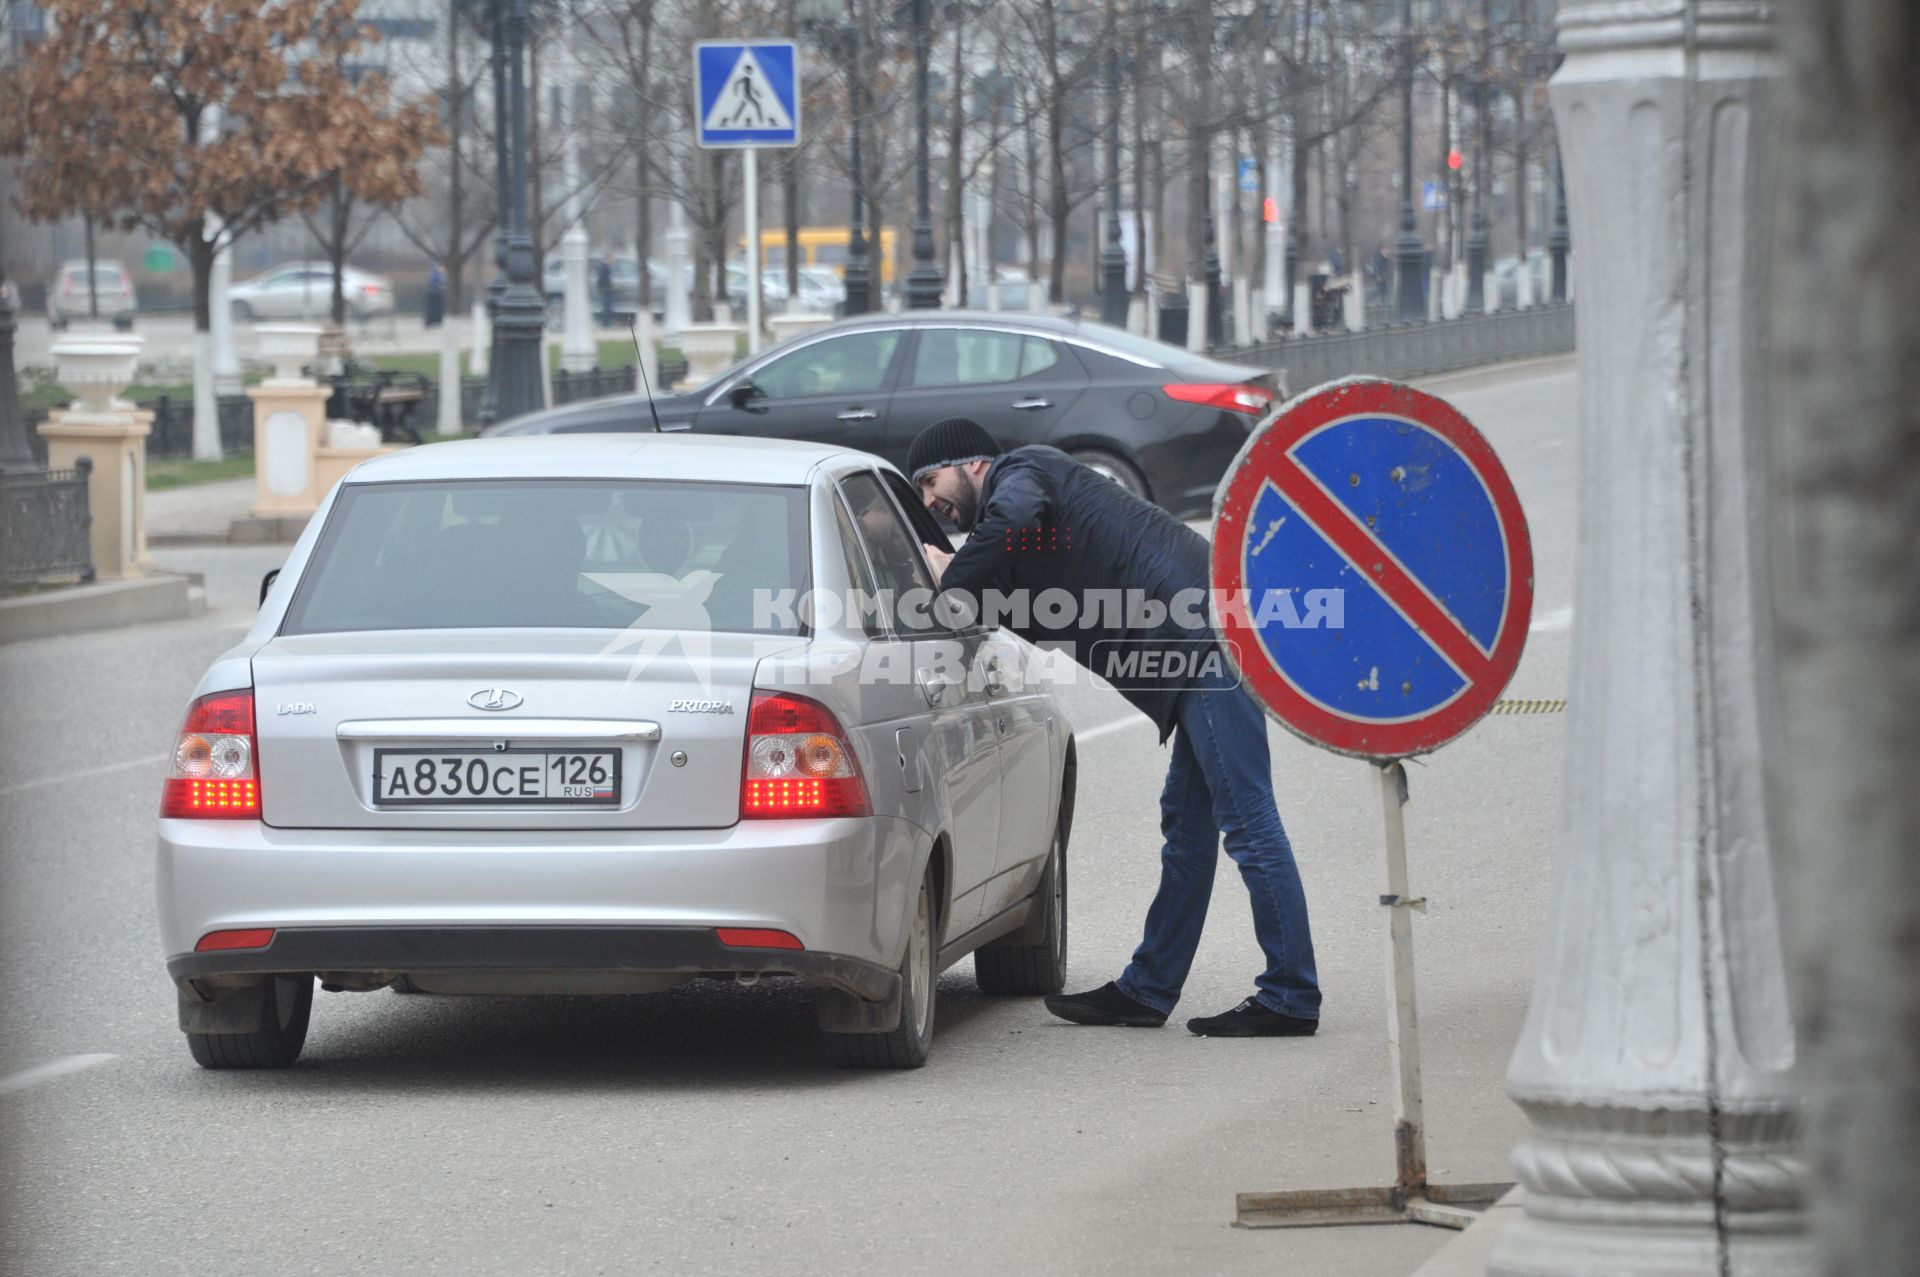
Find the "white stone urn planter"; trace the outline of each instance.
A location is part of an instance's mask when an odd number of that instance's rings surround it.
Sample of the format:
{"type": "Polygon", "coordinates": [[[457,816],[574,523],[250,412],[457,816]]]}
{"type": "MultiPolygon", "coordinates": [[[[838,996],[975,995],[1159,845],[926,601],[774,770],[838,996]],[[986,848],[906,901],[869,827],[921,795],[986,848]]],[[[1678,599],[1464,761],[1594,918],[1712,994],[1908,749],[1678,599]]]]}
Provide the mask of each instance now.
{"type": "Polygon", "coordinates": [[[777,343],[823,327],[833,322],[833,318],[830,314],[798,313],[775,315],[769,321],[773,340],[777,343]]]}
{"type": "Polygon", "coordinates": [[[143,338],[136,336],[79,336],[61,339],[50,348],[56,362],[58,383],[77,397],[78,411],[91,414],[102,414],[132,406],[118,401],[118,396],[132,384],[135,378],[143,338]]]}
{"type": "Polygon", "coordinates": [[[274,365],[274,374],[265,384],[276,386],[305,386],[312,382],[302,371],[303,367],[317,361],[321,328],[315,324],[279,323],[255,325],[254,331],[258,340],[257,354],[274,365]]]}
{"type": "Polygon", "coordinates": [[[742,330],[730,324],[691,325],[680,330],[675,340],[688,364],[688,384],[696,385],[703,383],[727,368],[736,360],[737,342],[742,330]]]}

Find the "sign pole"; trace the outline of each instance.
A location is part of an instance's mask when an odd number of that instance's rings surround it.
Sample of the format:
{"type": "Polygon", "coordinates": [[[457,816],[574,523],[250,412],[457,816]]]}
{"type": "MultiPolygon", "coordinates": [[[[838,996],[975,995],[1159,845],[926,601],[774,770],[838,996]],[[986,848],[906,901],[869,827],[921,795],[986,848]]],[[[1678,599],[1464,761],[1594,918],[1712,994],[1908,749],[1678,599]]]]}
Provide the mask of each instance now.
{"type": "Polygon", "coordinates": [[[1397,1186],[1412,1193],[1425,1188],[1427,1174],[1412,933],[1410,911],[1424,908],[1425,900],[1409,898],[1403,812],[1408,793],[1403,762],[1394,760],[1375,767],[1382,802],[1386,891],[1379,899],[1388,916],[1385,957],[1391,1002],[1388,1019],[1388,1046],[1396,1085],[1394,1104],[1397,1186]]]}
{"type": "Polygon", "coordinates": [[[748,354],[758,354],[761,348],[761,252],[758,199],[757,162],[757,148],[746,147],[743,154],[745,214],[748,280],[747,284],[748,354]]]}

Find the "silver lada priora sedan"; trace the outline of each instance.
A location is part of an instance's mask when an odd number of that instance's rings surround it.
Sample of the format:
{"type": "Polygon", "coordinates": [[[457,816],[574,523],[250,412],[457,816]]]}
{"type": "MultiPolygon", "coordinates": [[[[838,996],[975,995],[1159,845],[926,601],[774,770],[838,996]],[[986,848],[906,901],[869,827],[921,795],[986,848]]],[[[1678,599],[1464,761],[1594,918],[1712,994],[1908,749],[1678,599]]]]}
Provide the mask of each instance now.
{"type": "Polygon", "coordinates": [[[612,994],[661,991],[698,977],[794,976],[815,989],[829,1053],[851,1066],[916,1067],[928,1058],[937,973],[971,952],[982,989],[1016,995],[1058,991],[1065,975],[1067,837],[1076,771],[1068,720],[1033,675],[1037,651],[1005,632],[971,628],[926,603],[931,582],[920,544],[941,534],[897,471],[870,455],[806,444],[676,434],[453,441],[362,464],[327,499],[265,594],[254,628],[202,676],[180,734],[159,820],[157,883],[162,936],[192,1057],[208,1068],[284,1067],[304,1046],[316,979],[326,991],[612,994]]]}

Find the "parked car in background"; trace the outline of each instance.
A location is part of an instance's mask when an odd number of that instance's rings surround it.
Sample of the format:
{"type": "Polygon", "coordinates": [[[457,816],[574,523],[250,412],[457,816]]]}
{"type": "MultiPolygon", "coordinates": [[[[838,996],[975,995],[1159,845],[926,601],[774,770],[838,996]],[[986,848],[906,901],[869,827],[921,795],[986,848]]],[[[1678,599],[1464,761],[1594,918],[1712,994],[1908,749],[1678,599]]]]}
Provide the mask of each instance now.
{"type": "MultiPolygon", "coordinates": [[[[332,267],[326,262],[301,262],[280,266],[229,287],[229,306],[235,321],[299,319],[326,319],[331,313],[332,267]]],[[[389,279],[348,266],[343,269],[342,284],[349,319],[363,320],[391,313],[395,307],[394,289],[389,279]]]]}
{"type": "MultiPolygon", "coordinates": [[[[872,452],[900,466],[916,433],[944,417],[965,416],[980,422],[1007,448],[1039,443],[1052,444],[1182,518],[1205,516],[1224,470],[1278,396],[1278,378],[1269,370],[1225,363],[1100,324],[1035,315],[962,311],[910,311],[850,318],[771,347],[696,388],[654,399],[662,430],[806,440],[872,452]]],[[[593,400],[531,414],[490,428],[488,435],[512,435],[653,430],[645,395],[593,400]]]]}
{"type": "Polygon", "coordinates": [[[49,283],[47,291],[46,311],[50,327],[63,330],[74,318],[87,319],[93,314],[93,302],[97,297],[98,317],[123,330],[133,327],[138,305],[132,277],[121,262],[96,258],[93,273],[93,286],[90,293],[87,262],[82,258],[63,263],[49,283]]]}
{"type": "MultiPolygon", "coordinates": [[[[614,299],[612,310],[623,324],[629,316],[637,315],[639,292],[639,260],[631,254],[616,254],[612,266],[614,299]]],[[[565,262],[558,249],[550,249],[544,263],[542,285],[547,302],[549,324],[556,325],[560,322],[564,308],[566,273],[565,262]]],[[[665,266],[650,260],[647,264],[650,282],[650,309],[656,322],[664,320],[668,273],[665,266]]],[[[588,257],[589,306],[594,314],[599,314],[599,300],[593,289],[593,282],[600,257],[596,255],[588,257]]],[[[688,267],[685,273],[690,285],[692,269],[688,267]]]]}
{"type": "MultiPolygon", "coordinates": [[[[1508,257],[1497,260],[1494,267],[1498,289],[1498,308],[1511,309],[1518,306],[1519,283],[1523,266],[1519,258],[1508,257]]],[[[1531,277],[1532,301],[1536,306],[1548,302],[1551,286],[1551,261],[1546,253],[1536,250],[1526,256],[1524,268],[1531,277]]]]}
{"type": "Polygon", "coordinates": [[[335,487],[264,599],[253,629],[200,678],[163,789],[156,873],[164,956],[191,1056],[206,1068],[276,1068],[294,1063],[306,1040],[316,979],[334,996],[392,987],[419,994],[647,994],[702,980],[785,978],[815,989],[828,1054],[853,1068],[916,1068],[929,1057],[939,973],[969,954],[984,993],[1033,996],[1060,990],[1067,966],[1067,845],[1077,770],[1071,720],[1033,671],[1038,652],[1005,630],[947,626],[905,601],[934,586],[921,546],[940,535],[903,475],[875,457],[831,447],[675,435],[637,448],[632,437],[438,443],[363,463],[335,487]],[[902,600],[897,608],[763,607],[806,592],[902,600]]]}
{"type": "MultiPolygon", "coordinates": [[[[1029,308],[1032,283],[1024,270],[1015,267],[995,266],[994,275],[999,287],[999,305],[1002,310],[1023,311],[1029,308]]],[[[988,289],[986,280],[977,276],[977,272],[969,277],[967,306],[973,309],[986,309],[988,302],[988,289]]]]}

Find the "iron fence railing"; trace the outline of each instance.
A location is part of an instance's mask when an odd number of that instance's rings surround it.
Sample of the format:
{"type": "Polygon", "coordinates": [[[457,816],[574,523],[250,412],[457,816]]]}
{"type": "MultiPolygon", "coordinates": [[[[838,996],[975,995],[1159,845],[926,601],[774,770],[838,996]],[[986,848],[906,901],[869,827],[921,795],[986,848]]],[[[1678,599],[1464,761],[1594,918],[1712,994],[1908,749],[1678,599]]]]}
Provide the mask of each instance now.
{"type": "Polygon", "coordinates": [[[1279,340],[1236,350],[1217,352],[1220,358],[1279,370],[1288,392],[1296,394],[1324,382],[1353,375],[1371,375],[1400,379],[1432,375],[1481,365],[1573,351],[1575,343],[1575,307],[1568,303],[1432,322],[1378,327],[1356,332],[1334,332],[1279,340]]]}
{"type": "Polygon", "coordinates": [[[0,586],[11,587],[51,581],[92,580],[96,572],[91,557],[91,518],[89,493],[92,460],[82,456],[74,469],[0,474],[0,586]]]}

